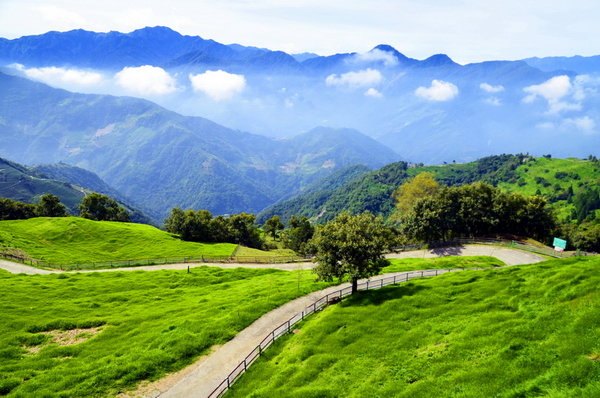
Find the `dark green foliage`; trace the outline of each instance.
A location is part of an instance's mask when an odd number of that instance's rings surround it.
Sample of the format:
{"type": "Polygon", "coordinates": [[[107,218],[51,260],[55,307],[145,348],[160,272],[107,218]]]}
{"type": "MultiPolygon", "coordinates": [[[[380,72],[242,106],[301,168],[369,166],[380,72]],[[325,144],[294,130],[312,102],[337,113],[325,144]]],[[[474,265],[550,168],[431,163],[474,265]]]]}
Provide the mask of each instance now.
{"type": "Polygon", "coordinates": [[[507,233],[530,237],[542,240],[548,238],[550,233],[556,226],[555,220],[544,199],[538,196],[526,197],[517,193],[508,194],[486,183],[479,182],[458,187],[443,187],[433,196],[422,199],[416,202],[412,210],[401,218],[401,227],[409,238],[426,241],[459,237],[485,236],[490,234],[507,233]]]}
{"type": "Polygon", "coordinates": [[[41,197],[40,201],[36,207],[36,213],[38,216],[51,217],[64,217],[68,216],[65,206],[61,203],[59,198],[52,194],[46,194],[41,197]]]}
{"type": "Polygon", "coordinates": [[[395,245],[392,231],[384,225],[382,217],[376,217],[368,212],[353,216],[348,212],[344,212],[328,223],[317,227],[313,237],[309,243],[312,252],[316,253],[315,260],[318,264],[313,270],[318,276],[319,280],[332,281],[335,277],[340,281],[347,276],[352,283],[352,293],[356,292],[358,279],[377,275],[383,267],[389,265],[389,261],[383,255],[384,251],[395,245]]]}
{"type": "Polygon", "coordinates": [[[79,207],[80,217],[96,221],[107,221],[130,222],[130,217],[123,207],[118,204],[115,200],[105,195],[97,193],[93,193],[86,196],[82,201],[79,207]]]}
{"type": "Polygon", "coordinates": [[[227,217],[219,216],[215,217],[207,210],[201,210],[195,211],[191,210],[183,211],[180,207],[176,207],[171,210],[169,217],[165,219],[164,224],[165,230],[171,233],[179,235],[181,239],[189,241],[211,243],[209,242],[224,243],[231,243],[240,244],[257,249],[261,249],[264,244],[257,227],[255,225],[255,215],[243,213],[231,215],[227,217]]]}
{"type": "Polygon", "coordinates": [[[299,218],[293,215],[288,222],[288,227],[284,232],[284,237],[283,239],[285,247],[293,250],[296,252],[304,254],[307,252],[307,244],[314,234],[314,228],[306,217],[302,216],[299,218]]]}
{"type": "Polygon", "coordinates": [[[269,235],[270,234],[275,241],[279,233],[279,231],[283,230],[285,226],[284,225],[280,220],[279,215],[275,215],[269,219],[265,221],[264,227],[263,227],[265,234],[269,235]]]}
{"type": "Polygon", "coordinates": [[[286,222],[293,215],[304,216],[317,223],[324,223],[334,218],[343,211],[349,211],[353,214],[359,214],[366,210],[376,215],[388,216],[394,209],[394,204],[390,194],[409,176],[407,172],[408,166],[407,162],[396,162],[385,166],[378,170],[362,174],[342,187],[318,192],[278,204],[264,211],[260,216],[264,219],[276,214],[280,216],[282,221],[286,222]]]}
{"type": "Polygon", "coordinates": [[[0,220],[12,220],[27,219],[32,218],[36,216],[36,205],[20,202],[5,198],[0,198],[0,220]]]}
{"type": "Polygon", "coordinates": [[[587,217],[595,211],[595,210],[600,209],[600,195],[598,189],[587,189],[582,192],[573,199],[573,204],[575,205],[574,212],[574,217],[579,224],[587,217]]]}

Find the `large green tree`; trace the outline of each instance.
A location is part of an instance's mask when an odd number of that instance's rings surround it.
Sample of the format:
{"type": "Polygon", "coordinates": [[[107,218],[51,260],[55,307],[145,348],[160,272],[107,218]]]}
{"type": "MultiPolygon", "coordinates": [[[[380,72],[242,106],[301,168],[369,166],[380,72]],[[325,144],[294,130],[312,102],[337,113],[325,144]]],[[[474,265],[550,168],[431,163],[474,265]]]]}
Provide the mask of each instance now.
{"type": "Polygon", "coordinates": [[[109,221],[130,222],[130,218],[124,207],[120,206],[116,201],[108,196],[93,192],[95,193],[90,194],[83,198],[81,204],[79,205],[80,217],[96,221],[109,221]]]}
{"type": "Polygon", "coordinates": [[[67,211],[65,206],[61,203],[59,198],[52,194],[46,194],[41,197],[40,202],[36,206],[36,215],[43,217],[65,217],[69,215],[67,211]]]}
{"type": "Polygon", "coordinates": [[[307,244],[312,237],[313,237],[315,228],[311,224],[309,220],[304,216],[299,217],[292,215],[288,222],[288,229],[284,231],[284,235],[283,239],[285,247],[293,250],[299,253],[305,254],[307,250],[307,244]]]}
{"type": "Polygon", "coordinates": [[[384,252],[394,244],[394,236],[391,230],[385,226],[382,218],[373,216],[370,212],[365,212],[359,215],[352,215],[348,212],[343,212],[325,225],[319,225],[310,243],[313,250],[316,254],[315,260],[318,264],[313,270],[317,275],[319,280],[331,281],[335,278],[341,280],[348,276],[352,284],[352,293],[356,293],[358,280],[378,274],[383,267],[390,263],[384,256],[384,252]]]}
{"type": "Polygon", "coordinates": [[[266,220],[263,228],[266,235],[271,235],[275,241],[279,233],[279,231],[283,230],[285,226],[284,225],[281,221],[279,215],[274,215],[274,216],[267,220],[266,220]]]}

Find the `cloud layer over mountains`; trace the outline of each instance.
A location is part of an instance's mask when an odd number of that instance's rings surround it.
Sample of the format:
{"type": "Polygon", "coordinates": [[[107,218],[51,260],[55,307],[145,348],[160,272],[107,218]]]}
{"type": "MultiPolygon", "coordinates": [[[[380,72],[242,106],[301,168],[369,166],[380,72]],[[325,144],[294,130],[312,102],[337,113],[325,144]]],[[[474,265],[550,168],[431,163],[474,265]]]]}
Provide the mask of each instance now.
{"type": "Polygon", "coordinates": [[[438,54],[421,61],[406,57],[390,46],[381,45],[365,53],[338,54],[326,57],[306,56],[297,59],[285,53],[235,45],[229,46],[196,37],[182,36],[166,28],[147,28],[128,34],[93,34],[89,32],[66,32],[60,37],[93,43],[81,48],[102,48],[79,54],[56,44],[59,40],[49,42],[47,51],[65,55],[52,58],[37,57],[31,44],[35,39],[37,50],[44,41],[44,36],[29,39],[31,43],[11,41],[0,42],[0,57],[13,73],[72,91],[144,97],[181,114],[205,117],[231,128],[274,137],[291,137],[319,126],[355,128],[387,145],[408,160],[416,162],[470,161],[483,156],[505,152],[551,153],[556,156],[587,156],[591,148],[600,143],[599,122],[598,72],[589,71],[538,69],[522,61],[495,61],[464,65],[457,64],[445,55],[438,54]],[[118,46],[127,41],[127,47],[118,46]],[[570,136],[567,142],[560,138],[570,136]]]}

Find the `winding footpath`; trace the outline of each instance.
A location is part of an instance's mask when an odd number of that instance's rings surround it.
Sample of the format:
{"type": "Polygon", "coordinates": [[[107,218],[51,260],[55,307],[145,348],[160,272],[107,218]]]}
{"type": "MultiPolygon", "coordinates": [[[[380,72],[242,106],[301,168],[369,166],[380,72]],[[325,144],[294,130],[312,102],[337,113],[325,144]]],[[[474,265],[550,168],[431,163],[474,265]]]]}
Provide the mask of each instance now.
{"type": "MultiPolygon", "coordinates": [[[[206,398],[253,349],[274,329],[327,294],[351,285],[343,284],[318,291],[292,301],[264,315],[224,345],[214,349],[210,355],[202,357],[194,364],[179,372],[152,384],[137,393],[148,398],[206,398]]],[[[537,263],[546,259],[541,256],[524,251],[491,246],[468,245],[388,254],[387,258],[434,258],[450,256],[490,256],[498,258],[508,266],[537,263]]],[[[315,267],[314,263],[298,263],[294,264],[218,264],[223,268],[247,267],[254,268],[274,268],[288,270],[308,269],[315,267]]],[[[195,264],[180,264],[136,267],[75,272],[103,272],[139,270],[184,269],[210,264],[193,263],[195,264]]],[[[12,273],[41,274],[57,273],[62,271],[46,271],[20,264],[0,260],[0,267],[12,273]]],[[[382,275],[386,277],[407,274],[407,272],[382,275]]]]}

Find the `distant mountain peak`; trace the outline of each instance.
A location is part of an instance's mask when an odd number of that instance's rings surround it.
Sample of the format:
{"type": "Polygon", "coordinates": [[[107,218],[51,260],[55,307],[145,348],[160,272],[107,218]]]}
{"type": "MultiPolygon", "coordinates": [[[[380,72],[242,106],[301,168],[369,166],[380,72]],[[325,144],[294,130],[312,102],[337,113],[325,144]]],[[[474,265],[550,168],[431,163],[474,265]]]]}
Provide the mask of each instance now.
{"type": "Polygon", "coordinates": [[[435,54],[426,59],[421,62],[419,66],[428,67],[436,67],[441,66],[458,65],[450,57],[445,54],[435,54]]]}

